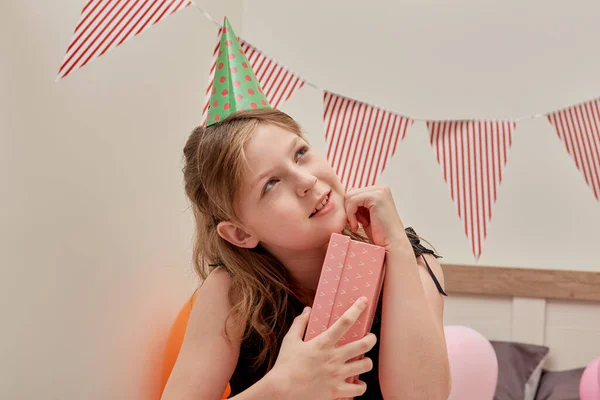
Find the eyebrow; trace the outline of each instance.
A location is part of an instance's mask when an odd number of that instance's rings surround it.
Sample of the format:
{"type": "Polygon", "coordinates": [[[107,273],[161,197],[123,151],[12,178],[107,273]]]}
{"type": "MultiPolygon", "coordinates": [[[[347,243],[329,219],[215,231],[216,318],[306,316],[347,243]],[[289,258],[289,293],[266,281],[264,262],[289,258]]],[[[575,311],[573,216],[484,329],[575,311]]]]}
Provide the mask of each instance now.
{"type": "MultiPolygon", "coordinates": [[[[251,188],[253,188],[265,177],[270,174],[271,174],[272,170],[270,169],[261,174],[256,180],[255,179],[251,185],[251,188]]],[[[296,147],[301,138],[298,135],[292,142],[290,147],[289,148],[288,153],[291,153],[296,147]]]]}

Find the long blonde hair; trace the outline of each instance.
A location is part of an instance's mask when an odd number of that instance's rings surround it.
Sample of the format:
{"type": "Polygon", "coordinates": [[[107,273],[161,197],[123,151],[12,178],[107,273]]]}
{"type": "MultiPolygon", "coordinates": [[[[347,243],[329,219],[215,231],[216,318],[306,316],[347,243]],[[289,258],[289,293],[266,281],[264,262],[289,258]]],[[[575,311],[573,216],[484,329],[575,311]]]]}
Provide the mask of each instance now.
{"type": "MultiPolygon", "coordinates": [[[[217,234],[217,224],[226,220],[240,222],[234,208],[242,178],[242,173],[247,166],[244,148],[258,126],[272,124],[292,132],[306,140],[299,125],[288,114],[272,109],[240,111],[210,127],[196,127],[190,135],[184,148],[184,165],[183,169],[186,194],[190,201],[195,219],[196,234],[193,255],[194,267],[202,282],[219,265],[231,276],[231,286],[228,294],[231,310],[227,318],[235,317],[236,322],[245,328],[242,341],[255,333],[261,340],[261,350],[254,362],[255,367],[268,360],[268,371],[273,366],[283,337],[287,332],[295,314],[291,302],[314,297],[314,293],[299,287],[280,261],[260,245],[251,249],[238,247],[223,239],[217,234]]],[[[352,232],[347,225],[342,233],[360,241],[369,242],[361,228],[358,233],[352,232]]],[[[417,236],[407,231],[409,238],[417,236]]]]}

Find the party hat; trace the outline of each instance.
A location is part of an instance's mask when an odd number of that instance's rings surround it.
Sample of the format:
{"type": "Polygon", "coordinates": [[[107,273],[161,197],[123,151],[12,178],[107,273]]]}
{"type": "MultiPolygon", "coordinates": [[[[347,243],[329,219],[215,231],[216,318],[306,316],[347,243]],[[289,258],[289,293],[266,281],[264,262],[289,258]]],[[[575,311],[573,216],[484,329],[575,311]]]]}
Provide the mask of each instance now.
{"type": "Polygon", "coordinates": [[[225,18],[221,36],[218,56],[216,65],[212,91],[209,104],[206,126],[210,126],[239,111],[260,108],[271,108],[257,80],[250,64],[227,18],[225,18]]]}

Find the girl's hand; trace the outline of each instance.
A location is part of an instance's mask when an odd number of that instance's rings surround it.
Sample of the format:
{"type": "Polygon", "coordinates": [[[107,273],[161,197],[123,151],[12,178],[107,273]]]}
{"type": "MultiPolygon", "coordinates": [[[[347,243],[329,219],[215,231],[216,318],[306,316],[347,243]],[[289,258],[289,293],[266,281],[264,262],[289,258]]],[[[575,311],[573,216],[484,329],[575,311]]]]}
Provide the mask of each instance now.
{"type": "Polygon", "coordinates": [[[330,400],[340,398],[361,396],[366,390],[366,384],[358,379],[355,383],[347,383],[347,378],[364,373],[372,369],[373,365],[372,359],[365,357],[356,361],[352,359],[365,353],[372,349],[376,342],[376,336],[370,333],[361,339],[338,347],[337,344],[340,339],[352,326],[366,308],[366,300],[359,299],[328,329],[308,342],[302,341],[307,326],[310,313],[307,309],[295,319],[284,339],[274,367],[269,373],[271,379],[281,391],[281,398],[287,400],[330,400]]]}
{"type": "Polygon", "coordinates": [[[345,208],[348,220],[352,231],[356,232],[358,229],[358,222],[362,225],[367,235],[373,244],[384,247],[388,250],[394,245],[407,240],[402,220],[398,214],[392,195],[391,191],[388,186],[382,185],[377,185],[368,187],[348,190],[345,196],[345,208]]]}

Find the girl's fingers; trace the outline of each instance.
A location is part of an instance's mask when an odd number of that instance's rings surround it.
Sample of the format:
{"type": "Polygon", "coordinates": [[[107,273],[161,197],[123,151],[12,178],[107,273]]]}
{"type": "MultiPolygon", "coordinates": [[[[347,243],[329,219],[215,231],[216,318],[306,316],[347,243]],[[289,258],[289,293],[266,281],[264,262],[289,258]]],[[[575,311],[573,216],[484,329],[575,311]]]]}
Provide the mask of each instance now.
{"type": "Polygon", "coordinates": [[[358,228],[358,223],[355,214],[348,214],[347,212],[347,218],[350,225],[350,229],[354,232],[356,232],[358,228]]]}
{"type": "Polygon", "coordinates": [[[373,191],[374,187],[375,186],[366,186],[368,187],[356,188],[352,188],[346,191],[346,194],[350,196],[351,196],[362,193],[367,192],[373,191]]]}
{"type": "Polygon", "coordinates": [[[371,350],[375,345],[377,341],[376,335],[372,333],[369,333],[362,338],[353,342],[342,345],[338,349],[344,360],[351,360],[351,359],[364,354],[371,350]]]}
{"type": "Polygon", "coordinates": [[[355,383],[351,383],[345,382],[339,385],[338,390],[336,395],[338,398],[343,397],[355,397],[362,396],[366,392],[367,386],[365,382],[358,379],[355,383]]]}
{"type": "Polygon", "coordinates": [[[349,309],[344,312],[340,318],[336,321],[324,332],[312,340],[325,341],[327,344],[335,346],[354,324],[366,308],[367,300],[365,297],[361,297],[351,305],[349,309]]]}
{"type": "Polygon", "coordinates": [[[358,360],[346,363],[342,368],[342,373],[343,371],[342,377],[346,378],[363,374],[373,369],[373,362],[369,357],[365,357],[358,360]]]}
{"type": "Polygon", "coordinates": [[[364,208],[359,208],[356,214],[356,217],[358,221],[363,227],[367,227],[370,223],[370,215],[369,210],[368,210],[364,208]]]}
{"type": "Polygon", "coordinates": [[[310,307],[305,307],[304,311],[294,319],[292,324],[288,331],[288,335],[291,337],[296,337],[302,340],[305,331],[308,324],[309,317],[310,313],[310,307]]]}
{"type": "Polygon", "coordinates": [[[352,196],[346,199],[345,206],[346,214],[352,230],[355,231],[358,229],[357,210],[358,212],[359,207],[367,207],[367,202],[369,198],[369,193],[363,193],[352,196]]]}

